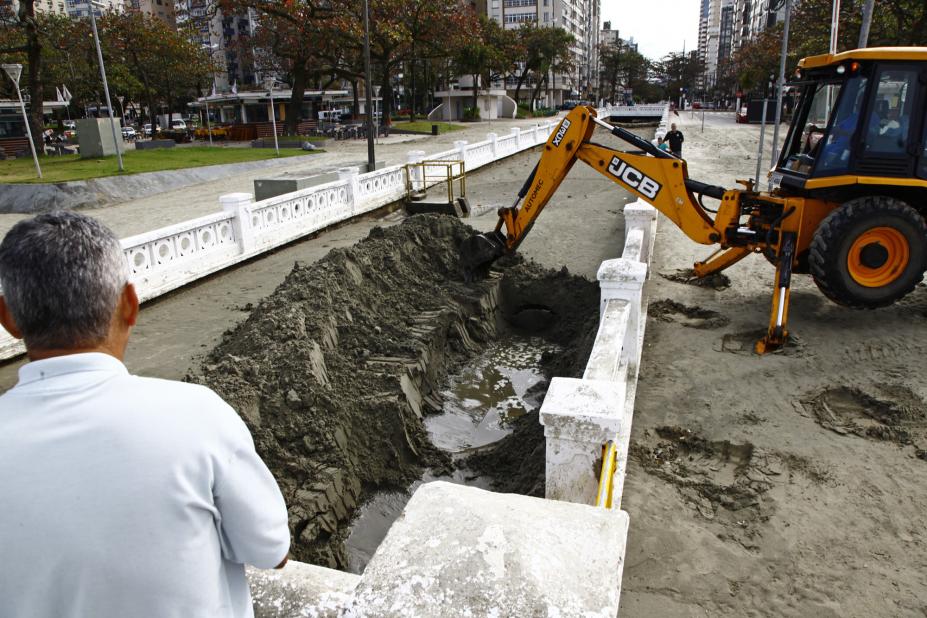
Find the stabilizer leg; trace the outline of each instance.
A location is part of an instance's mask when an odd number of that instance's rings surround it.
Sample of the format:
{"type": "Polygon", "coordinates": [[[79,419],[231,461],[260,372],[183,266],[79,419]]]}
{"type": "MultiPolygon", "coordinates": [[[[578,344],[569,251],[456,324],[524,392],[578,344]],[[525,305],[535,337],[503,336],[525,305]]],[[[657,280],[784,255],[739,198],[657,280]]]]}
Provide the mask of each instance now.
{"type": "Polygon", "coordinates": [[[755,344],[755,353],[762,354],[781,348],[786,342],[788,337],[787,327],[790,293],[790,284],[796,239],[797,235],[793,232],[787,232],[783,234],[776,272],[776,284],[772,301],[772,308],[767,335],[755,344]]]}
{"type": "Polygon", "coordinates": [[[738,262],[753,252],[745,247],[735,247],[727,250],[722,253],[714,252],[706,261],[700,262],[696,262],[693,268],[693,272],[697,278],[703,278],[721,271],[738,262]]]}

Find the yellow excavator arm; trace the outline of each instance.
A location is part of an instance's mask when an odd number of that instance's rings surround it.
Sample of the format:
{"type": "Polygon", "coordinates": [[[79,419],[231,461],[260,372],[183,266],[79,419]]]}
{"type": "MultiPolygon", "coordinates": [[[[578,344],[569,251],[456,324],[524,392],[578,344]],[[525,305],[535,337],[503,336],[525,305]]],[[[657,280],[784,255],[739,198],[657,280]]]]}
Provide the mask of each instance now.
{"type": "Polygon", "coordinates": [[[650,150],[654,157],[624,152],[592,143],[591,139],[597,120],[594,109],[579,106],[564,118],[545,144],[542,156],[524,188],[524,201],[521,207],[504,208],[500,213],[501,221],[506,226],[506,248],[513,249],[517,246],[577,160],[581,160],[606,177],[654,206],[672,220],[694,241],[701,244],[715,244],[720,238],[720,232],[686,186],[686,163],[628,131],[602,123],[607,129],[645,151],[650,150]]]}
{"type": "Polygon", "coordinates": [[[777,347],[785,341],[789,282],[796,255],[806,248],[808,235],[799,233],[804,217],[792,215],[804,205],[793,206],[786,200],[753,192],[750,182],[747,190],[728,190],[689,179],[685,162],[631,132],[598,119],[593,108],[582,106],[573,109],[550,135],[540,160],[522,187],[513,205],[499,209],[499,219],[494,231],[469,237],[460,247],[462,263],[469,277],[482,270],[503,255],[516,250],[577,160],[581,160],[615,183],[649,203],[671,220],[691,239],[700,244],[721,246],[708,261],[695,263],[695,276],[703,277],[728,267],[754,252],[763,252],[777,264],[777,291],[774,295],[771,321],[767,337],[756,346],[760,352],[777,347]],[[625,152],[591,142],[596,125],[637,148],[639,152],[625,152]],[[701,202],[704,195],[721,201],[713,219],[701,202]],[[746,224],[740,224],[745,215],[748,219],[746,224]]]}

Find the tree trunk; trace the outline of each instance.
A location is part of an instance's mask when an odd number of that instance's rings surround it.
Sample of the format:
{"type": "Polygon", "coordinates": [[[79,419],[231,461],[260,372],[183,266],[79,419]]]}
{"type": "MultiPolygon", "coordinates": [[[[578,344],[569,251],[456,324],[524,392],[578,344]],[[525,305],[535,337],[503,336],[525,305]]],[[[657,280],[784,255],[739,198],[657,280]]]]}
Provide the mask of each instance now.
{"type": "Polygon", "coordinates": [[[409,63],[411,69],[410,78],[410,122],[415,122],[416,114],[416,105],[417,97],[415,73],[415,56],[414,45],[413,48],[412,58],[409,63]]]}
{"type": "Polygon", "coordinates": [[[292,73],[292,91],[291,98],[287,104],[287,115],[285,123],[285,134],[290,135],[296,135],[298,132],[298,124],[300,119],[305,90],[307,85],[307,71],[303,62],[294,62],[292,73]]]}
{"type": "Polygon", "coordinates": [[[478,109],[479,80],[480,77],[479,74],[472,74],[471,77],[473,81],[472,88],[473,93],[472,104],[472,109],[478,109]]]}
{"type": "Polygon", "coordinates": [[[352,106],[352,117],[355,121],[359,116],[359,95],[358,80],[353,78],[350,82],[352,87],[353,99],[352,106]]]}
{"type": "Polygon", "coordinates": [[[27,42],[27,60],[28,64],[27,89],[30,99],[30,104],[28,112],[28,121],[32,134],[32,138],[36,151],[40,155],[44,154],[44,141],[42,64],[42,44],[39,37],[38,26],[35,20],[34,0],[24,0],[24,5],[20,10],[26,14],[25,26],[27,42]]]}
{"type": "Polygon", "coordinates": [[[381,125],[386,126],[391,125],[392,105],[392,89],[390,81],[390,72],[387,65],[384,65],[384,69],[382,75],[379,110],[381,114],[381,125]]]}

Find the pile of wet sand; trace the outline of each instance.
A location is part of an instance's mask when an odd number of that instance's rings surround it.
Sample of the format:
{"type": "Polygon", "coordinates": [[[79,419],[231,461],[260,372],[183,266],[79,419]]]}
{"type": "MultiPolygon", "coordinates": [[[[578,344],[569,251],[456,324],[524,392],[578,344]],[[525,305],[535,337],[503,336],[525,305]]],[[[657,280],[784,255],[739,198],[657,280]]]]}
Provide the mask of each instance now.
{"type": "MultiPolygon", "coordinates": [[[[440,391],[445,377],[505,331],[526,331],[554,342],[564,351],[541,359],[547,375],[575,375],[588,355],[597,322],[598,285],[564,271],[550,271],[516,257],[499,260],[488,278],[465,283],[457,248],[473,230],[453,217],[417,216],[389,229],[374,228],[368,237],[351,248],[333,250],[326,258],[312,265],[297,264],[277,290],[254,308],[248,319],[227,333],[190,379],[211,386],[237,410],[253,433],[257,449],[277,478],[288,504],[295,559],[337,568],[346,566],[343,541],[356,508],[376,490],[404,489],[428,467],[441,471],[452,465],[448,455],[430,444],[422,416],[441,410],[440,391]]],[[[514,437],[481,451],[472,466],[507,490],[533,494],[543,487],[543,437],[535,412],[516,422],[514,437]]]]}

